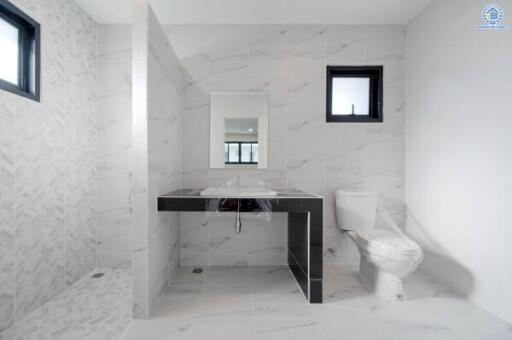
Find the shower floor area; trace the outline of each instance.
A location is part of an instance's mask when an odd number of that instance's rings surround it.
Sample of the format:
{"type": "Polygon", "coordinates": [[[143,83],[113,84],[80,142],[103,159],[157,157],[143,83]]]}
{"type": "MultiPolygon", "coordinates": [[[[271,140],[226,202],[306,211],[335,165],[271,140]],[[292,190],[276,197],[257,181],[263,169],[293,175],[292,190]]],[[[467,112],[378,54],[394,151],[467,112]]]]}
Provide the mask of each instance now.
{"type": "Polygon", "coordinates": [[[512,326],[477,307],[462,297],[434,283],[427,277],[417,271],[406,281],[406,289],[411,300],[403,303],[388,302],[371,295],[359,283],[352,268],[327,265],[324,271],[324,304],[308,304],[288,267],[276,266],[246,267],[205,267],[202,273],[194,273],[191,267],[180,267],[177,279],[167,289],[150,320],[131,320],[131,276],[129,271],[106,271],[104,276],[95,279],[88,276],[2,334],[0,339],[53,339],[166,340],[268,340],[338,340],[354,339],[363,340],[433,340],[512,340],[512,326]]]}
{"type": "Polygon", "coordinates": [[[57,296],[0,334],[0,340],[59,340],[80,340],[84,339],[97,340],[107,340],[118,339],[128,326],[131,321],[132,309],[131,303],[132,295],[131,285],[132,279],[130,270],[98,270],[91,273],[57,296]],[[102,277],[93,278],[95,273],[104,273],[102,277]]]}

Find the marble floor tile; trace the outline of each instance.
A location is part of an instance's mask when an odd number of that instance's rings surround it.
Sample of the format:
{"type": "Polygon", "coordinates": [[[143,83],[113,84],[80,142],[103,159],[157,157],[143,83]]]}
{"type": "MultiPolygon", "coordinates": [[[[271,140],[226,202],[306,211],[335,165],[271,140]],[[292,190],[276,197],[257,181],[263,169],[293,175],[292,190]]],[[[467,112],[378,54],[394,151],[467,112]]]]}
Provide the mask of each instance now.
{"type": "Polygon", "coordinates": [[[155,316],[152,320],[134,321],[122,340],[152,339],[193,340],[211,339],[216,340],[234,339],[261,340],[301,339],[328,340],[408,340],[412,339],[419,340],[474,340],[478,339],[499,340],[512,339],[512,326],[479,308],[418,272],[406,279],[405,286],[410,300],[402,303],[394,303],[383,300],[369,293],[359,282],[353,268],[331,265],[326,265],[324,271],[324,304],[308,304],[288,268],[276,266],[246,267],[217,267],[205,268],[204,274],[192,274],[192,268],[181,268],[176,283],[171,286],[161,300],[155,316]]]}
{"type": "Polygon", "coordinates": [[[218,267],[211,267],[207,270],[207,274],[205,282],[205,287],[219,287],[217,288],[235,287],[240,288],[249,287],[249,268],[246,266],[236,267],[238,266],[220,266],[218,267]]]}
{"type": "Polygon", "coordinates": [[[122,339],[125,340],[147,339],[156,340],[166,340],[170,339],[175,340],[189,340],[191,331],[195,321],[193,318],[173,318],[153,317],[152,319],[146,320],[134,320],[125,334],[122,339]]]}
{"type": "Polygon", "coordinates": [[[127,328],[131,320],[131,296],[132,292],[131,277],[131,272],[126,270],[101,270],[105,275],[99,278],[91,278],[93,272],[24,318],[17,322],[7,330],[0,334],[0,340],[29,339],[40,340],[80,340],[84,339],[99,340],[109,340],[118,339],[127,328]]]}
{"type": "Polygon", "coordinates": [[[228,289],[212,289],[204,293],[201,300],[203,311],[196,317],[200,319],[222,319],[245,318],[251,317],[253,313],[252,302],[248,289],[243,288],[231,287],[228,289]]]}
{"type": "Polygon", "coordinates": [[[254,324],[252,320],[228,319],[206,320],[202,319],[195,322],[190,333],[190,340],[201,339],[211,339],[234,340],[256,340],[254,324]]]}
{"type": "Polygon", "coordinates": [[[311,311],[309,307],[309,304],[298,286],[292,290],[274,293],[269,292],[265,294],[258,292],[253,296],[254,310],[255,317],[260,318],[302,318],[311,316],[311,311]]]}
{"type": "Polygon", "coordinates": [[[286,340],[290,339],[297,340],[304,340],[323,339],[323,335],[319,327],[318,323],[311,318],[302,318],[298,318],[264,319],[256,319],[255,324],[256,338],[259,340],[286,340]]]}
{"type": "Polygon", "coordinates": [[[0,340],[16,339],[121,340],[241,340],[351,340],[508,340],[512,339],[512,325],[477,307],[465,299],[435,283],[418,271],[404,281],[409,300],[401,303],[393,303],[376,298],[362,287],[353,268],[327,264],[324,271],[325,304],[308,304],[288,268],[277,266],[247,267],[219,267],[205,268],[201,274],[194,274],[191,267],[180,267],[177,277],[162,296],[150,320],[131,320],[131,274],[126,271],[107,271],[103,278],[93,279],[88,276],[28,316],[0,335],[0,340]]]}

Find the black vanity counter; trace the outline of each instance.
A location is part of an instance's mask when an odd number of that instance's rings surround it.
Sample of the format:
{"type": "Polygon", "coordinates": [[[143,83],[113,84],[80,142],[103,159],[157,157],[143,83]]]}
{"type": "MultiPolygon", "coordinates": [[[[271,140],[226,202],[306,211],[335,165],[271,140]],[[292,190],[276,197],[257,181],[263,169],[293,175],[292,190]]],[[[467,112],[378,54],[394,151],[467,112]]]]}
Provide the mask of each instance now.
{"type": "Polygon", "coordinates": [[[323,259],[323,198],[317,195],[295,190],[276,190],[277,196],[234,197],[228,196],[200,196],[202,189],[180,189],[158,197],[158,211],[165,211],[203,212],[208,211],[212,200],[216,200],[216,206],[219,211],[230,212],[241,212],[245,213],[258,212],[262,201],[274,212],[288,212],[288,264],[304,293],[311,303],[322,303],[323,259]]]}

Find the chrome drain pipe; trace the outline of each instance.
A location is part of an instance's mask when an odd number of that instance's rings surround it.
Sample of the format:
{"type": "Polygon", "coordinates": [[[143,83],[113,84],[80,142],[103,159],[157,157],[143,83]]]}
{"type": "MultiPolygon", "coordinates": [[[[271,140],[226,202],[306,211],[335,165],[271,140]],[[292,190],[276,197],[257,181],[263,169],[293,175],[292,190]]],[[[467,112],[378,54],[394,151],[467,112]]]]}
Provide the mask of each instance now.
{"type": "Polygon", "coordinates": [[[237,197],[237,212],[235,218],[235,232],[237,233],[241,233],[242,225],[241,217],[240,212],[240,197],[237,197]]]}
{"type": "Polygon", "coordinates": [[[237,233],[241,233],[242,225],[241,216],[240,212],[237,212],[235,218],[235,232],[237,233]]]}

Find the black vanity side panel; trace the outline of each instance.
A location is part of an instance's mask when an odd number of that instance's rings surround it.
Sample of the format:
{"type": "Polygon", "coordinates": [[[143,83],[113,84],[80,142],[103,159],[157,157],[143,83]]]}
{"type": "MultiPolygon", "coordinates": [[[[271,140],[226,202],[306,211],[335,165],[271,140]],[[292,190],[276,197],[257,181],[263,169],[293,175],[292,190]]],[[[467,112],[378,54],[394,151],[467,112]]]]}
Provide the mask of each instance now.
{"type": "Polygon", "coordinates": [[[290,212],[288,215],[288,247],[291,257],[292,255],[297,263],[302,267],[307,275],[308,261],[308,247],[309,241],[308,232],[309,234],[308,223],[309,213],[297,212],[290,212]]]}
{"type": "Polygon", "coordinates": [[[278,204],[277,210],[284,209],[288,212],[288,246],[289,252],[288,257],[289,265],[305,294],[308,295],[307,285],[303,286],[304,276],[306,274],[306,281],[309,281],[309,299],[311,303],[323,303],[323,297],[323,199],[319,198],[313,198],[309,199],[293,199],[287,200],[285,204],[278,204]]]}
{"type": "Polygon", "coordinates": [[[309,297],[308,286],[309,280],[308,269],[309,265],[308,261],[309,255],[309,242],[308,231],[309,213],[307,212],[288,212],[288,263],[291,270],[306,296],[309,297]]]}
{"type": "Polygon", "coordinates": [[[323,282],[323,199],[318,199],[314,200],[311,200],[310,221],[310,303],[323,303],[323,288],[322,290],[323,282]]]}

